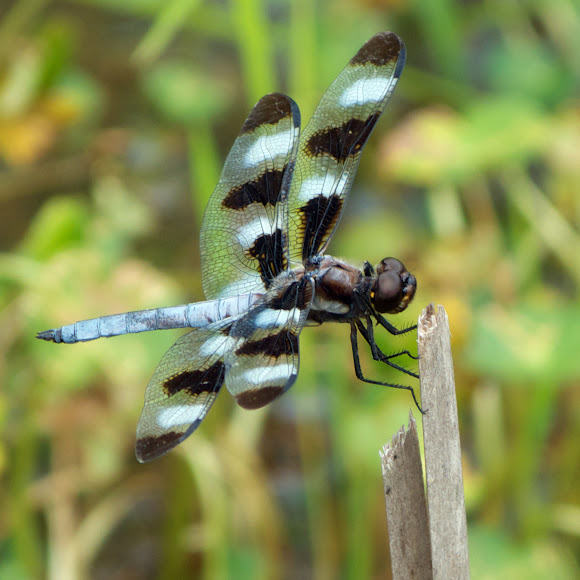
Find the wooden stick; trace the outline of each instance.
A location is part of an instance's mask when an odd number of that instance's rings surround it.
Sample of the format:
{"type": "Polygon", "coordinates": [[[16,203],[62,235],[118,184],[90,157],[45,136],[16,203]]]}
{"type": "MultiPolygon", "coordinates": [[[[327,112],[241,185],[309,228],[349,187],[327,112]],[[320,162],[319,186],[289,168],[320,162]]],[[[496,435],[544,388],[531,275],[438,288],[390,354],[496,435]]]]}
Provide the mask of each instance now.
{"type": "Polygon", "coordinates": [[[380,453],[384,484],[393,580],[405,580],[409,579],[426,580],[433,578],[432,572],[428,522],[418,437],[416,424],[411,412],[409,418],[409,426],[407,431],[402,427],[380,453]]]}
{"type": "Polygon", "coordinates": [[[466,580],[470,578],[466,521],[457,408],[448,318],[442,305],[436,311],[434,305],[430,304],[419,317],[418,336],[419,366],[421,381],[421,406],[428,411],[423,417],[423,428],[427,489],[427,499],[432,553],[433,576],[434,580],[466,580]]]}

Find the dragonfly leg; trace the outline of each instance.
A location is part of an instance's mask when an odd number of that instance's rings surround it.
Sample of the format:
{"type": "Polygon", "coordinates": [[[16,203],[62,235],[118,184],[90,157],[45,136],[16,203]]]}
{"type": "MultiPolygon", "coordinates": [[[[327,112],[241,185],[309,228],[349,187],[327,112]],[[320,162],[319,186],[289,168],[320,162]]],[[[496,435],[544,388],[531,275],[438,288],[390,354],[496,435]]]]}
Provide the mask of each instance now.
{"type": "Polygon", "coordinates": [[[351,321],[351,331],[350,335],[356,376],[360,380],[367,383],[390,387],[400,389],[407,390],[411,392],[413,399],[418,410],[423,414],[426,412],[421,407],[418,402],[413,388],[409,386],[395,384],[371,380],[367,378],[363,375],[360,363],[360,359],[358,350],[357,327],[355,323],[351,321]]]}
{"type": "Polygon", "coordinates": [[[372,321],[368,316],[366,329],[360,320],[356,321],[358,329],[371,348],[371,352],[374,360],[383,362],[394,368],[415,378],[419,378],[419,375],[393,362],[393,359],[401,356],[406,355],[415,360],[419,358],[414,356],[407,350],[403,350],[393,354],[385,355],[375,342],[372,321]]]}

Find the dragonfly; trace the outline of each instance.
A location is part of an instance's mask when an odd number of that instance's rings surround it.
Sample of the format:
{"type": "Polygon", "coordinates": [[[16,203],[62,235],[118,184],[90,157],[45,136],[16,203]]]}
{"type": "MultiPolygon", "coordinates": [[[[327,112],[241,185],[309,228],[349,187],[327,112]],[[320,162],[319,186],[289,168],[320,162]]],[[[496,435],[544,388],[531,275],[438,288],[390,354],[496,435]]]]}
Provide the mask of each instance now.
{"type": "Polygon", "coordinates": [[[405,62],[405,44],[395,33],[383,32],[372,37],[359,50],[327,90],[302,134],[299,108],[291,98],[281,93],[266,94],[252,109],[232,147],[204,215],[200,235],[202,283],[206,301],[177,306],[117,314],[83,321],[38,333],[38,339],[69,344],[125,334],[164,329],[191,328],[163,356],[146,388],[144,405],[137,429],[135,454],[140,463],[155,460],[182,442],[199,427],[224,384],[237,403],[245,409],[258,409],[274,401],[295,383],[299,367],[299,337],[303,328],[328,322],[349,323],[355,372],[360,381],[409,390],[418,409],[422,412],[412,387],[367,379],[361,369],[358,344],[358,334],[369,344],[373,358],[418,379],[418,375],[395,362],[402,354],[417,359],[406,350],[387,356],[375,343],[374,326],[380,326],[395,336],[416,329],[416,325],[398,329],[381,315],[403,312],[416,294],[417,282],[401,261],[388,256],[374,268],[366,261],[360,269],[325,253],[343,212],[363,150],[398,81],[405,62]]]}

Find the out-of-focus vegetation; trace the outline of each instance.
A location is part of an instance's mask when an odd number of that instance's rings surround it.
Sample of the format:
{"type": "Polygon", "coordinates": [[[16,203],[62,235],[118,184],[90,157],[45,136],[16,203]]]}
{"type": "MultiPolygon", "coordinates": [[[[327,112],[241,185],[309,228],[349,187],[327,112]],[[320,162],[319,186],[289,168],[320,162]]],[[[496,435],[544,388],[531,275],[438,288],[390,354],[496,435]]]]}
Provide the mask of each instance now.
{"type": "MultiPolygon", "coordinates": [[[[419,295],[398,324],[410,324],[430,301],[445,305],[451,320],[464,461],[472,576],[481,579],[577,578],[580,574],[580,122],[580,6],[576,0],[405,1],[161,0],[21,0],[0,6],[0,432],[0,579],[329,578],[360,579],[390,576],[378,449],[407,419],[410,395],[356,381],[346,326],[313,328],[303,332],[301,374],[294,388],[276,404],[255,413],[235,408],[227,393],[222,394],[203,426],[180,448],[152,464],[138,465],[133,455],[134,435],[146,385],[159,359],[180,333],[158,332],[70,346],[40,343],[35,332],[84,318],[202,299],[197,239],[204,208],[229,147],[251,106],[261,95],[278,89],[295,97],[306,120],[327,86],[365,40],[380,30],[394,30],[407,41],[408,61],[399,86],[365,153],[332,253],[359,263],[392,255],[401,258],[419,278],[419,295]]],[[[380,335],[383,350],[414,349],[413,340],[380,335]]],[[[365,356],[367,375],[402,381],[365,356]]]]}

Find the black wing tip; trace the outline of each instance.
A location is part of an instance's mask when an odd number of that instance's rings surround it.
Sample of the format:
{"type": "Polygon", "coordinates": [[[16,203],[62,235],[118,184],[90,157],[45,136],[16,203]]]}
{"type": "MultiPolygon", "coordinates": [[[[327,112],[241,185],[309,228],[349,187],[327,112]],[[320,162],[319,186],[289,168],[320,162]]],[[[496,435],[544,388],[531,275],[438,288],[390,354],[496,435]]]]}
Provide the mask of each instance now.
{"type": "Polygon", "coordinates": [[[159,458],[166,454],[185,440],[199,427],[203,419],[196,419],[185,432],[170,431],[159,436],[137,437],[135,448],[135,456],[140,463],[147,463],[159,458]]]}
{"type": "Polygon", "coordinates": [[[265,95],[259,101],[259,103],[266,102],[274,105],[281,109],[285,116],[291,115],[294,120],[298,120],[297,126],[300,126],[300,112],[298,104],[294,100],[293,98],[283,93],[277,92],[273,92],[265,95]]]}
{"type": "Polygon", "coordinates": [[[389,31],[386,31],[375,34],[366,44],[372,43],[376,44],[380,43],[386,47],[386,51],[390,53],[394,57],[400,56],[400,55],[405,53],[405,44],[402,38],[396,33],[389,31]]]}
{"type": "Polygon", "coordinates": [[[404,42],[398,35],[392,32],[381,32],[372,37],[364,44],[350,61],[350,65],[359,65],[372,64],[376,66],[384,66],[396,62],[394,77],[398,78],[404,66],[406,57],[406,50],[404,42]]]}
{"type": "Polygon", "coordinates": [[[164,455],[180,443],[184,438],[183,433],[173,432],[169,432],[159,436],[153,436],[138,438],[136,442],[135,451],[135,456],[140,463],[146,463],[154,460],[164,455]]]}
{"type": "Polygon", "coordinates": [[[299,107],[291,97],[281,93],[274,92],[266,95],[260,99],[253,108],[241,129],[240,135],[253,132],[262,125],[273,125],[290,116],[295,127],[300,127],[300,114],[299,107]]]}
{"type": "Polygon", "coordinates": [[[243,392],[235,396],[235,400],[239,406],[247,410],[252,410],[262,408],[281,396],[293,386],[298,376],[298,372],[294,371],[290,375],[284,385],[278,385],[264,386],[243,392]]]}

